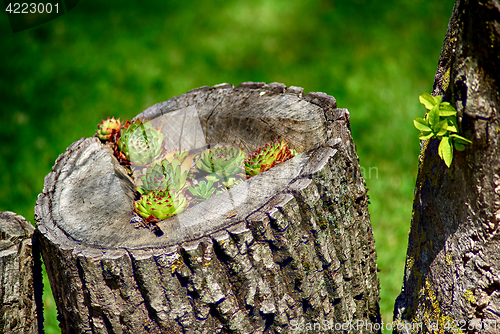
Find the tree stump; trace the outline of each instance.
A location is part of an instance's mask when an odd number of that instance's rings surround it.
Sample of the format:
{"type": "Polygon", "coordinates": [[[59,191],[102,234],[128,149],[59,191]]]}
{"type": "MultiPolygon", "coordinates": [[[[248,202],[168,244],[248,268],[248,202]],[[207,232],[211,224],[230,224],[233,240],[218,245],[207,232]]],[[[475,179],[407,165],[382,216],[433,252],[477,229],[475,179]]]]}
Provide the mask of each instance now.
{"type": "Polygon", "coordinates": [[[34,289],[33,268],[34,264],[32,252],[32,239],[34,227],[22,217],[12,212],[0,212],[0,328],[0,332],[5,333],[38,333],[37,326],[36,305],[34,295],[34,289]]]}
{"type": "Polygon", "coordinates": [[[463,151],[456,151],[449,169],[438,156],[438,139],[432,139],[423,143],[419,160],[419,169],[416,181],[412,218],[402,290],[395,304],[394,317],[400,329],[394,333],[409,333],[416,329],[420,333],[500,333],[500,327],[500,101],[500,0],[472,1],[457,0],[450,19],[438,64],[432,95],[442,95],[443,100],[454,104],[458,113],[458,123],[461,133],[473,142],[463,151]]]}
{"type": "Polygon", "coordinates": [[[250,151],[272,140],[286,138],[287,142],[301,154],[157,225],[163,234],[159,236],[146,229],[137,229],[130,223],[135,194],[133,181],[114,157],[111,149],[96,138],[81,139],[73,144],[57,160],[52,172],[46,177],[44,191],[39,195],[35,212],[41,239],[42,252],[56,302],[63,333],[210,333],[225,332],[248,333],[283,333],[310,326],[332,326],[358,321],[368,324],[357,332],[379,332],[368,325],[380,323],[374,241],[367,208],[368,198],[349,129],[349,112],[345,109],[338,109],[334,98],[323,93],[310,93],[304,96],[302,87],[286,87],[282,84],[244,83],[236,87],[228,84],[199,88],[151,107],[136,117],[157,125],[161,123],[165,146],[192,149],[211,143],[231,143],[250,151]]]}

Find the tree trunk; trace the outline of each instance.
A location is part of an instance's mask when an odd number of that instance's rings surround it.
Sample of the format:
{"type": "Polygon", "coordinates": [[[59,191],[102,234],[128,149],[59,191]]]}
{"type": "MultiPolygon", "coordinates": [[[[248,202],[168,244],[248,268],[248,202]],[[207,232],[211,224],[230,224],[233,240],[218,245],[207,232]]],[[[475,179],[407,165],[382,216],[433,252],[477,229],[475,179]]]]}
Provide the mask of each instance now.
{"type": "Polygon", "coordinates": [[[156,223],[161,233],[156,234],[145,228],[137,229],[130,222],[135,194],[133,182],[114,157],[109,146],[101,144],[97,138],[80,139],[58,158],[52,172],[46,177],[44,191],[39,196],[35,212],[43,247],[42,252],[57,305],[62,333],[182,333],[208,333],[225,332],[248,333],[281,333],[308,326],[325,326],[360,320],[368,324],[358,332],[379,332],[368,325],[380,322],[374,243],[367,207],[368,198],[349,130],[349,113],[344,109],[337,109],[335,99],[323,93],[302,94],[303,89],[279,84],[245,83],[237,87],[226,84],[199,88],[149,108],[137,117],[162,127],[166,148],[182,147],[191,150],[213,143],[232,143],[244,148],[247,153],[272,140],[285,138],[301,154],[167,220],[156,223]]]}
{"type": "Polygon", "coordinates": [[[33,226],[22,217],[12,212],[0,212],[0,330],[1,333],[38,333],[36,310],[36,305],[34,295],[34,289],[33,268],[34,264],[32,252],[32,238],[34,230],[33,226]]]}
{"type": "Polygon", "coordinates": [[[500,122],[500,4],[499,0],[471,1],[458,0],[453,10],[440,58],[432,95],[443,95],[443,100],[454,104],[458,112],[461,133],[474,142],[462,152],[455,151],[452,165],[448,169],[438,156],[436,139],[426,142],[422,147],[414,201],[414,205],[403,287],[395,306],[395,321],[409,328],[395,332],[408,333],[411,326],[423,326],[419,332],[426,333],[448,332],[459,333],[498,333],[500,329],[500,122]]]}

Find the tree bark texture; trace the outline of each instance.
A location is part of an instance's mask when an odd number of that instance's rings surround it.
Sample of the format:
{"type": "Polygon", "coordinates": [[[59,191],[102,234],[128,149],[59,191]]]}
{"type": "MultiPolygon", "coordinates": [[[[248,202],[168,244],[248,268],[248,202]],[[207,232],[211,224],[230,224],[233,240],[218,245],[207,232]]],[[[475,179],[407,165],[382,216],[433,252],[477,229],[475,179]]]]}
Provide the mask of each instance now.
{"type": "Polygon", "coordinates": [[[0,333],[37,333],[37,326],[36,305],[34,295],[34,289],[33,268],[34,264],[32,252],[32,239],[34,227],[22,217],[12,212],[0,212],[0,324],[0,333]]]}
{"type": "Polygon", "coordinates": [[[397,333],[409,333],[411,325],[422,326],[420,333],[498,333],[500,329],[500,115],[500,4],[499,0],[473,1],[458,0],[453,10],[438,65],[434,86],[433,95],[443,95],[443,100],[450,102],[456,106],[461,134],[474,142],[461,152],[455,151],[450,169],[439,158],[437,150],[439,144],[437,140],[426,141],[422,146],[415,194],[411,229],[402,291],[395,304],[395,320],[408,327],[397,333]]]}
{"type": "MultiPolygon", "coordinates": [[[[350,133],[349,114],[346,109],[337,109],[335,99],[323,93],[310,93],[304,96],[302,88],[286,87],[282,84],[244,83],[236,87],[228,84],[199,88],[149,108],[137,117],[162,123],[166,146],[194,148],[206,143],[223,142],[236,144],[248,152],[272,140],[284,138],[301,154],[157,225],[164,234],[160,237],[146,229],[137,229],[130,223],[134,194],[133,182],[113,156],[110,148],[95,138],[81,139],[72,145],[58,158],[52,172],[46,177],[44,191],[39,195],[35,213],[41,240],[43,257],[56,301],[62,333],[211,333],[224,332],[247,333],[288,333],[305,321],[315,326],[361,320],[370,323],[380,322],[374,243],[367,206],[368,198],[350,133]]],[[[362,328],[361,333],[378,331],[362,328]]]]}

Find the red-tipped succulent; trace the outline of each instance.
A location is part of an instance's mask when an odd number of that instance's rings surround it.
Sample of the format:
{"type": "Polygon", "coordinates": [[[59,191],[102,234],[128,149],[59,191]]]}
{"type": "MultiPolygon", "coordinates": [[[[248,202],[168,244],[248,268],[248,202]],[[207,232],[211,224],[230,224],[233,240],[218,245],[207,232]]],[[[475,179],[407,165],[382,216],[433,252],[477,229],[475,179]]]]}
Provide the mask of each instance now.
{"type": "Polygon", "coordinates": [[[276,140],[270,144],[269,143],[262,147],[258,149],[253,153],[248,156],[244,161],[247,178],[251,177],[268,170],[276,165],[289,159],[297,155],[296,151],[288,148],[287,143],[283,140],[279,142],[276,140]]]}
{"type": "Polygon", "coordinates": [[[103,119],[101,123],[97,125],[98,129],[96,131],[96,135],[100,140],[104,142],[109,141],[114,141],[115,135],[120,132],[121,129],[123,125],[121,123],[119,118],[115,119],[114,117],[110,118],[108,116],[108,118],[104,120],[103,119]]]}

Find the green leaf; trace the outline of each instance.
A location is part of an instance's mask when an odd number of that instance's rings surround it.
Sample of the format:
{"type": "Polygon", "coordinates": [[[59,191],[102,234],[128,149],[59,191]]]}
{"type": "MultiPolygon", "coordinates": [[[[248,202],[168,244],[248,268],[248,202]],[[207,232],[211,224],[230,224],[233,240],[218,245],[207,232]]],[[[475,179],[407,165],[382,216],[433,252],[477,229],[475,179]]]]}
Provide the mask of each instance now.
{"type": "Polygon", "coordinates": [[[455,141],[462,144],[472,143],[473,142],[463,137],[456,134],[451,134],[450,137],[455,141]]]}
{"type": "Polygon", "coordinates": [[[434,100],[437,105],[441,105],[440,104],[442,100],[442,96],[441,95],[437,95],[433,97],[434,100]]]}
{"type": "Polygon", "coordinates": [[[454,142],[455,149],[459,150],[457,151],[461,151],[465,150],[465,145],[461,143],[459,143],[455,141],[454,142]]]}
{"type": "Polygon", "coordinates": [[[448,130],[448,121],[446,120],[442,120],[438,124],[437,123],[434,131],[436,136],[444,136],[448,130]]]}
{"type": "Polygon", "coordinates": [[[453,132],[458,132],[457,123],[456,117],[454,116],[449,116],[444,118],[448,121],[448,131],[453,132]]]}
{"type": "Polygon", "coordinates": [[[439,111],[439,115],[443,117],[450,116],[456,116],[457,113],[455,109],[451,104],[447,102],[444,102],[440,104],[439,111]]]}
{"type": "Polygon", "coordinates": [[[421,118],[417,118],[413,120],[414,124],[414,125],[418,130],[423,131],[431,131],[431,129],[428,125],[428,121],[421,118]]]}
{"type": "Polygon", "coordinates": [[[453,157],[453,150],[452,141],[450,137],[443,137],[440,143],[438,148],[438,152],[439,156],[443,159],[448,168],[450,167],[453,157]]]}
{"type": "Polygon", "coordinates": [[[419,135],[419,139],[422,140],[426,140],[432,138],[434,135],[435,134],[431,131],[427,132],[424,132],[419,135]]]}
{"type": "MultiPolygon", "coordinates": [[[[435,127],[439,122],[439,115],[438,111],[439,109],[439,105],[434,105],[428,113],[428,118],[430,127],[433,129],[435,129],[435,127]]],[[[437,131],[433,131],[435,132],[437,131]]]]}
{"type": "Polygon", "coordinates": [[[431,110],[436,104],[435,100],[434,99],[431,95],[427,93],[423,93],[423,94],[419,96],[419,99],[420,103],[424,104],[425,107],[429,110],[431,110]]]}

